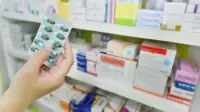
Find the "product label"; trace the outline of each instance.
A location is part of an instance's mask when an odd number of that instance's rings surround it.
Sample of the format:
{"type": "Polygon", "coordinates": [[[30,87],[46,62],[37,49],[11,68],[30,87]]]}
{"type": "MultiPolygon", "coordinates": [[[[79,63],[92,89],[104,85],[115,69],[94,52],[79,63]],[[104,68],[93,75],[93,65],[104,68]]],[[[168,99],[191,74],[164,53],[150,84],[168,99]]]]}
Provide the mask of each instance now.
{"type": "Polygon", "coordinates": [[[124,61],[119,59],[106,56],[101,56],[101,58],[100,58],[102,62],[110,64],[121,67],[124,67],[125,66],[125,62],[124,61]]]}
{"type": "Polygon", "coordinates": [[[160,54],[162,55],[166,55],[167,51],[166,49],[158,48],[156,47],[144,46],[145,45],[141,46],[141,50],[148,52],[160,54]]]}
{"type": "Polygon", "coordinates": [[[191,84],[185,83],[186,82],[175,81],[175,86],[180,89],[187,90],[185,91],[195,92],[196,88],[196,86],[191,84]]]}

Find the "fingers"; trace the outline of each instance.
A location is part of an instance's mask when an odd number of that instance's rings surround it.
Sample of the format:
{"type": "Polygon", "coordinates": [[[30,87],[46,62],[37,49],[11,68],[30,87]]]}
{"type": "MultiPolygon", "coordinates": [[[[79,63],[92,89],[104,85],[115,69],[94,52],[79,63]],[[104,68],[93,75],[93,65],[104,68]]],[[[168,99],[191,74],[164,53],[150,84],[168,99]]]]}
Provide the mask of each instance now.
{"type": "Polygon", "coordinates": [[[64,58],[64,55],[62,54],[58,56],[57,59],[57,60],[55,64],[56,66],[60,64],[64,58]]]}
{"type": "Polygon", "coordinates": [[[62,75],[59,77],[64,78],[65,77],[71,68],[71,67],[73,64],[73,54],[72,49],[69,42],[66,42],[64,50],[64,59],[57,65],[59,69],[59,73],[62,75]]]}
{"type": "Polygon", "coordinates": [[[73,58],[73,52],[70,44],[69,41],[66,41],[64,48],[64,57],[68,59],[68,60],[72,60],[73,58]]]}
{"type": "Polygon", "coordinates": [[[34,54],[28,62],[29,63],[32,65],[36,66],[34,67],[39,67],[40,68],[48,58],[50,56],[52,48],[52,45],[47,45],[44,49],[40,49],[39,51],[34,54]]]}

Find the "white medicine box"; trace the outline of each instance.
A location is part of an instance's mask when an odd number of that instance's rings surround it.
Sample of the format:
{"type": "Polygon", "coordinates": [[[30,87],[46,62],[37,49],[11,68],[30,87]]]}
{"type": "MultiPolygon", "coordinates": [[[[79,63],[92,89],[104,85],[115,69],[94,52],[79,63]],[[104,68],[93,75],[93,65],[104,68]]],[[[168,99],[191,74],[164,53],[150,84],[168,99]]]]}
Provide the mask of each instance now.
{"type": "Polygon", "coordinates": [[[106,0],[87,0],[86,7],[86,19],[92,21],[106,22],[105,21],[106,6],[106,0]]]}
{"type": "Polygon", "coordinates": [[[152,41],[144,41],[142,45],[141,46],[140,51],[139,62],[138,67],[142,66],[147,68],[159,71],[165,73],[167,73],[168,76],[170,76],[174,63],[177,51],[176,49],[176,45],[175,44],[167,43],[152,41]]]}
{"type": "Polygon", "coordinates": [[[134,79],[135,73],[137,62],[137,61],[128,60],[112,56],[108,55],[101,54],[98,61],[97,68],[97,73],[99,77],[100,78],[107,79],[111,79],[120,82],[124,84],[126,84],[131,87],[132,87],[134,79]]]}
{"type": "Polygon", "coordinates": [[[136,71],[136,75],[134,81],[134,88],[141,91],[151,94],[161,97],[163,96],[165,92],[168,79],[168,76],[167,76],[163,73],[150,69],[143,67],[139,67],[136,71]]]}

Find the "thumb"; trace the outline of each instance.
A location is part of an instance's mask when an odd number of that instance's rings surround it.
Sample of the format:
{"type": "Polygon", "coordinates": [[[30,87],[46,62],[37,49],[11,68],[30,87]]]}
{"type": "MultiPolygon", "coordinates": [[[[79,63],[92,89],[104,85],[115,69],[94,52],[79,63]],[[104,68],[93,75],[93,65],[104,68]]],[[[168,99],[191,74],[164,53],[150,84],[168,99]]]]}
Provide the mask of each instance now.
{"type": "Polygon", "coordinates": [[[52,49],[52,45],[47,45],[45,48],[41,49],[33,55],[29,61],[27,62],[30,63],[36,67],[39,67],[40,68],[48,58],[50,56],[52,49]]]}

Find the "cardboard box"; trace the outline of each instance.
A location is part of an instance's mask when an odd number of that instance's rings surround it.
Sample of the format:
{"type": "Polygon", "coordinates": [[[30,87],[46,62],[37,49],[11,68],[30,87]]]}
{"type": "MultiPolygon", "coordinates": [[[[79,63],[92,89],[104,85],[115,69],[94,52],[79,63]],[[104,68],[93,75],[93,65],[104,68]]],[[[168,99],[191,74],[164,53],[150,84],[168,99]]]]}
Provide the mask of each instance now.
{"type": "Polygon", "coordinates": [[[167,99],[173,101],[184,105],[189,106],[191,105],[191,100],[189,100],[185,98],[180,97],[172,94],[170,94],[171,89],[169,88],[168,87],[168,92],[166,96],[167,99]]]}
{"type": "Polygon", "coordinates": [[[87,3],[86,8],[86,19],[92,21],[94,21],[105,22],[106,8],[106,0],[97,0],[99,1],[93,0],[87,0],[86,5],[87,3]]]}
{"type": "MultiPolygon", "coordinates": [[[[100,96],[99,98],[97,98],[98,99],[98,101],[96,101],[96,103],[94,104],[93,105],[91,109],[91,112],[103,112],[104,108],[107,106],[108,103],[108,99],[105,97],[100,96]]],[[[94,101],[95,102],[95,101],[94,101]]]]}
{"type": "Polygon", "coordinates": [[[174,63],[177,51],[176,50],[176,46],[175,44],[167,43],[158,42],[152,41],[144,41],[140,49],[139,63],[138,64],[139,67],[142,66],[149,69],[152,69],[156,71],[160,74],[159,72],[163,72],[165,75],[170,76],[174,63]]]}
{"type": "Polygon", "coordinates": [[[125,103],[126,100],[124,98],[117,96],[113,95],[115,96],[110,96],[109,98],[110,100],[108,104],[104,109],[104,112],[120,112],[122,108],[125,103]]]}
{"type": "Polygon", "coordinates": [[[161,27],[161,29],[166,30],[172,30],[179,31],[181,30],[181,26],[183,22],[183,17],[185,13],[186,5],[186,3],[176,3],[168,2],[170,3],[165,3],[164,12],[163,19],[161,27]]]}
{"type": "Polygon", "coordinates": [[[117,40],[112,40],[108,42],[107,50],[107,54],[115,56],[124,58],[129,59],[131,60],[136,59],[137,56],[139,51],[139,46],[138,44],[126,42],[117,40]]]}
{"type": "Polygon", "coordinates": [[[170,93],[171,95],[178,96],[185,99],[190,100],[192,100],[192,98],[194,94],[194,92],[186,91],[186,90],[175,87],[175,85],[173,82],[171,86],[170,93]]]}
{"type": "Polygon", "coordinates": [[[186,9],[187,4],[182,2],[182,3],[167,2],[166,2],[164,8],[164,13],[173,14],[184,14],[186,9]]]}
{"type": "Polygon", "coordinates": [[[128,84],[130,87],[132,86],[135,74],[136,67],[137,63],[137,61],[132,61],[116,57],[107,55],[101,54],[99,58],[97,66],[97,70],[98,76],[102,78],[109,79],[124,83],[124,84],[128,84]]]}
{"type": "Polygon", "coordinates": [[[87,66],[87,73],[88,73],[94,76],[98,76],[97,75],[96,67],[98,63],[98,59],[100,54],[100,50],[102,49],[98,48],[95,48],[93,49],[92,49],[87,52],[86,52],[87,66]]]}
{"type": "Polygon", "coordinates": [[[183,32],[196,33],[200,33],[200,24],[188,22],[187,22],[183,24],[182,27],[181,31],[183,32]]]}
{"type": "Polygon", "coordinates": [[[136,75],[134,81],[134,88],[141,91],[146,92],[150,94],[157,95],[155,96],[163,97],[164,93],[165,92],[168,79],[168,76],[164,73],[151,69],[140,66],[141,67],[138,67],[136,71],[136,75]]]}
{"type": "Polygon", "coordinates": [[[193,24],[191,23],[196,23],[200,24],[200,15],[198,14],[191,13],[187,13],[185,14],[184,15],[184,22],[190,23],[193,24]]]}
{"type": "Polygon", "coordinates": [[[115,22],[116,24],[125,25],[134,26],[136,25],[137,11],[137,10],[141,8],[142,6],[141,0],[117,0],[116,7],[115,22]]]}

